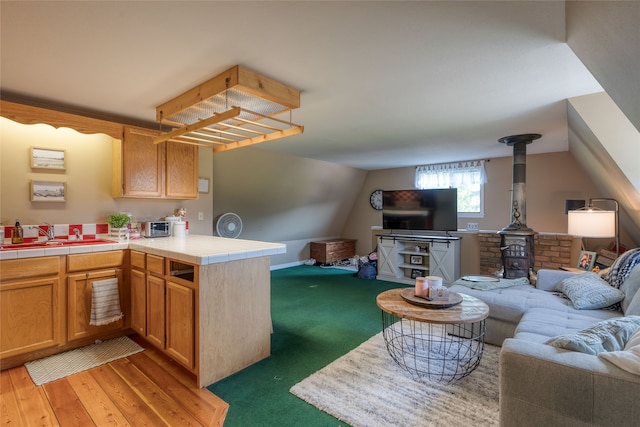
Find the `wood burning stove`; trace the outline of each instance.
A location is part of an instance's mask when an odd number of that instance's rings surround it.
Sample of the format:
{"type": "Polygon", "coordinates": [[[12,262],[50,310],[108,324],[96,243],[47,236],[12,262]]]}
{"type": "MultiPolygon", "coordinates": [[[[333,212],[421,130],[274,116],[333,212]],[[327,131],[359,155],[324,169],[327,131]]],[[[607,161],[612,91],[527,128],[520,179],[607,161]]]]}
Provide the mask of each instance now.
{"type": "Polygon", "coordinates": [[[526,145],[541,137],[541,134],[522,134],[500,138],[499,141],[513,147],[513,181],[511,223],[500,231],[501,239],[501,259],[504,270],[503,277],[509,279],[525,277],[529,278],[535,265],[534,250],[534,237],[536,233],[526,225],[526,202],[525,195],[526,173],[526,145]]]}

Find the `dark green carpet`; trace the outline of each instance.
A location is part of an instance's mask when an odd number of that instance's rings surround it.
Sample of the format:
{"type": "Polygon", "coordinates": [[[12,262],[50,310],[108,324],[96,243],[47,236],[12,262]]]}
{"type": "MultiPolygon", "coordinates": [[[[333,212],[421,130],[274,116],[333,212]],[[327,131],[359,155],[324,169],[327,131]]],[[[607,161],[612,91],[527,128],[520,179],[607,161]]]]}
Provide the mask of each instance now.
{"type": "Polygon", "coordinates": [[[391,282],[359,279],[350,271],[312,266],[299,266],[271,272],[272,299],[271,304],[274,330],[270,357],[208,387],[215,394],[230,404],[224,427],[264,426],[335,426],[346,425],[290,394],[288,390],[295,384],[356,347],[381,330],[381,315],[375,301],[376,295],[385,290],[401,286],[391,282]]]}

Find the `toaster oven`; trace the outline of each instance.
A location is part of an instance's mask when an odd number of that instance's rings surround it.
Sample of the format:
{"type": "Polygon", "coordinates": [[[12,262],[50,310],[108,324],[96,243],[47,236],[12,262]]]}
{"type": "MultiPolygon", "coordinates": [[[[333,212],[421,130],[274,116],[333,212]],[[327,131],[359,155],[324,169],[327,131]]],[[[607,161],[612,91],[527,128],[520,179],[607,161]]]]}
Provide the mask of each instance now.
{"type": "Polygon", "coordinates": [[[167,237],[171,235],[171,225],[169,221],[153,221],[144,223],[143,236],[151,238],[158,237],[167,237]]]}

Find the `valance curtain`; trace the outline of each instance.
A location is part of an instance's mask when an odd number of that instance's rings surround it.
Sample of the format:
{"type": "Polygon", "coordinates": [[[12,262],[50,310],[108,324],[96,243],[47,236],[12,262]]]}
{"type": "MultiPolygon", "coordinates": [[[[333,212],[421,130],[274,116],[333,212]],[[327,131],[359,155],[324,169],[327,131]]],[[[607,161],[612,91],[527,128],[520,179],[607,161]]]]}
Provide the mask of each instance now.
{"type": "Polygon", "coordinates": [[[417,166],[415,174],[415,187],[419,189],[438,188],[455,188],[463,186],[486,183],[486,176],[484,166],[484,160],[475,160],[462,162],[417,166]]]}

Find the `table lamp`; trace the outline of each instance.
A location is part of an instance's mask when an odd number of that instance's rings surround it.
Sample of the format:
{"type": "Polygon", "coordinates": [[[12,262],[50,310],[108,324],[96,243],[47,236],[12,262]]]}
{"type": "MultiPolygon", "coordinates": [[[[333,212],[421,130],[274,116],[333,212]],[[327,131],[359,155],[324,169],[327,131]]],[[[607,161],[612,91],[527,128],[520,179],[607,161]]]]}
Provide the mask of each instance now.
{"type": "Polygon", "coordinates": [[[581,237],[602,238],[615,237],[616,253],[616,259],[619,255],[619,226],[618,222],[619,216],[619,208],[618,203],[615,199],[603,198],[594,198],[589,200],[589,205],[584,208],[568,211],[568,234],[581,237]],[[603,210],[593,206],[593,202],[602,202],[600,201],[613,202],[615,206],[615,210],[603,210]]]}

